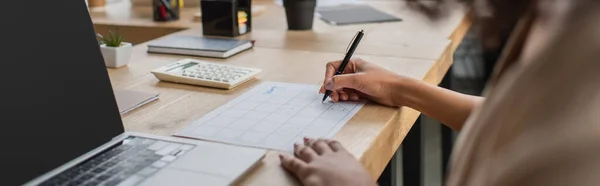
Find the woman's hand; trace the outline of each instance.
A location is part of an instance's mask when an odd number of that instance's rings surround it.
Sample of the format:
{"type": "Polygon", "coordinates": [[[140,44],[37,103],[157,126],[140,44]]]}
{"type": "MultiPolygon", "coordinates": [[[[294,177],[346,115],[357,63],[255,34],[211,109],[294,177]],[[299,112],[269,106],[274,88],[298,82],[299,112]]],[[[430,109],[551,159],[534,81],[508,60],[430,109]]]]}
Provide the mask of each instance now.
{"type": "Polygon", "coordinates": [[[305,138],[304,144],[299,144],[295,145],[295,153],[296,157],[285,155],[280,155],[281,162],[283,167],[299,179],[303,186],[376,186],[375,182],[356,158],[344,149],[339,142],[330,140],[319,139],[319,140],[305,138]]]}
{"type": "Polygon", "coordinates": [[[397,107],[402,106],[408,106],[440,121],[455,130],[460,130],[473,109],[477,105],[483,102],[483,98],[459,93],[433,85],[417,79],[406,77],[368,62],[361,59],[351,59],[342,74],[334,76],[335,73],[342,61],[328,62],[325,77],[324,84],[319,91],[324,94],[326,90],[332,90],[331,98],[334,102],[348,100],[368,99],[384,105],[397,107]]]}
{"type": "Polygon", "coordinates": [[[350,100],[355,101],[364,98],[389,106],[399,106],[403,105],[399,92],[401,88],[399,84],[407,78],[396,73],[368,62],[361,59],[356,58],[350,60],[344,71],[344,73],[339,75],[333,76],[341,64],[341,61],[336,61],[327,63],[324,83],[319,92],[324,94],[326,90],[332,90],[331,98],[334,102],[350,100]]]}

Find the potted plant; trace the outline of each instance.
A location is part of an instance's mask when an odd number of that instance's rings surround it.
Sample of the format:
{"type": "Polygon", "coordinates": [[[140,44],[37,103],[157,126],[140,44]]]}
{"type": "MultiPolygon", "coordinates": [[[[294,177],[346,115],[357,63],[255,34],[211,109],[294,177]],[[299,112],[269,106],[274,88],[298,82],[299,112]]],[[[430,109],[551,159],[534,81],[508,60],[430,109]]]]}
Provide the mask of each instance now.
{"type": "Polygon", "coordinates": [[[116,34],[110,31],[108,37],[105,37],[100,34],[97,34],[98,39],[99,38],[101,50],[106,66],[112,68],[116,68],[124,66],[128,64],[132,51],[132,44],[127,42],[123,42],[123,36],[117,33],[116,34]]]}

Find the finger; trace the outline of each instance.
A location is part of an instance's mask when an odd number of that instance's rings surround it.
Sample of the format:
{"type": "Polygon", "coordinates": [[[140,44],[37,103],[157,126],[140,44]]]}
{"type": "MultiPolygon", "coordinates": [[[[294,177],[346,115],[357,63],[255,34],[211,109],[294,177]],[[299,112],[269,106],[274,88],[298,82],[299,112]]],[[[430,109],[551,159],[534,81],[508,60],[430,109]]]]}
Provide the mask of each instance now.
{"type": "Polygon", "coordinates": [[[282,154],[279,154],[279,156],[282,166],[287,170],[299,178],[305,177],[304,176],[307,168],[307,164],[303,161],[295,157],[282,154]]]}
{"type": "Polygon", "coordinates": [[[300,159],[308,163],[312,161],[314,158],[318,156],[316,152],[311,148],[313,147],[306,146],[303,144],[295,144],[295,155],[300,159]]]}
{"type": "Polygon", "coordinates": [[[330,79],[326,79],[321,87],[319,91],[319,93],[324,94],[325,94],[327,90],[331,90],[333,85],[332,84],[332,80],[330,79]]]}
{"type": "MultiPolygon", "coordinates": [[[[336,61],[328,62],[326,65],[325,78],[324,76],[323,87],[321,88],[324,88],[327,82],[332,78],[335,73],[337,69],[341,64],[341,61],[337,60],[339,61],[336,61]]],[[[320,90],[323,92],[324,94],[324,90],[320,90]]]]}
{"type": "Polygon", "coordinates": [[[335,93],[335,92],[332,88],[333,86],[332,81],[333,80],[330,79],[326,80],[325,84],[321,87],[320,93],[325,94],[327,90],[328,91],[332,91],[331,92],[328,96],[333,100],[333,95],[331,95],[335,93]]]}
{"type": "Polygon", "coordinates": [[[338,96],[339,98],[339,94],[338,92],[334,90],[330,90],[331,92],[328,96],[328,98],[330,98],[332,102],[338,101],[337,100],[338,96]]]}
{"type": "Polygon", "coordinates": [[[360,100],[360,96],[356,93],[355,92],[351,92],[350,94],[349,92],[349,99],[352,101],[358,101],[360,100]]]}
{"type": "Polygon", "coordinates": [[[339,100],[339,95],[338,91],[333,90],[330,97],[331,97],[332,101],[334,102],[338,102],[339,100]]]}
{"type": "Polygon", "coordinates": [[[304,145],[309,146],[311,146],[312,142],[316,141],[313,139],[308,137],[304,137],[303,139],[304,145]]]}
{"type": "Polygon", "coordinates": [[[333,87],[333,81],[332,79],[328,79],[324,86],[325,90],[334,90],[333,87]]]}
{"type": "MultiPolygon", "coordinates": [[[[332,61],[327,63],[326,66],[326,70],[324,79],[323,84],[323,88],[322,86],[320,92],[324,93],[324,88],[327,81],[331,79],[335,74],[338,69],[341,65],[342,61],[340,60],[336,60],[338,61],[332,61]]],[[[345,68],[342,72],[345,74],[348,73],[353,73],[357,72],[357,64],[362,63],[362,60],[358,58],[354,58],[349,60],[348,63],[345,68]]]]}
{"type": "Polygon", "coordinates": [[[343,62],[340,60],[336,60],[338,61],[332,61],[327,63],[326,66],[325,80],[329,79],[329,78],[333,77],[333,76],[341,64],[343,62]]]}
{"type": "Polygon", "coordinates": [[[341,143],[336,140],[325,139],[324,141],[328,144],[328,145],[334,152],[345,151],[345,150],[341,144],[341,143]]]}
{"type": "Polygon", "coordinates": [[[341,90],[340,92],[339,90],[340,97],[339,95],[340,100],[344,101],[348,100],[349,96],[347,92],[343,90],[341,90]]]}
{"type": "Polygon", "coordinates": [[[305,145],[312,147],[314,150],[318,155],[322,155],[326,153],[332,152],[332,150],[329,146],[325,140],[321,139],[305,138],[305,145]]]}
{"type": "Polygon", "coordinates": [[[353,89],[357,91],[364,92],[365,92],[366,85],[364,82],[363,77],[364,79],[364,74],[360,73],[355,73],[353,74],[347,74],[337,75],[332,78],[333,88],[334,90],[345,89],[353,89]]]}
{"type": "Polygon", "coordinates": [[[327,79],[321,87],[319,91],[319,93],[323,94],[326,93],[327,90],[332,90],[333,88],[333,86],[332,79],[327,79]]]}
{"type": "Polygon", "coordinates": [[[361,92],[358,92],[352,89],[343,89],[348,95],[348,100],[355,101],[361,100],[360,99],[360,95],[359,93],[361,92]]]}

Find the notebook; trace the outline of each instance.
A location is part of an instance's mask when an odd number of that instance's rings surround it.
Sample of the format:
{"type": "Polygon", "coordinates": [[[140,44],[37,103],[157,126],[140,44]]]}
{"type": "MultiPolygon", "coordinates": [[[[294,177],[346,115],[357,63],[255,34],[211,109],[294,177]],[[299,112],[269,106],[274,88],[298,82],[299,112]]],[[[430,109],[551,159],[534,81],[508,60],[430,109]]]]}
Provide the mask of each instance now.
{"type": "Polygon", "coordinates": [[[222,38],[212,38],[192,36],[168,36],[152,42],[148,45],[148,52],[153,53],[158,53],[175,54],[197,56],[205,57],[226,58],[253,47],[253,44],[251,40],[245,40],[222,38]]]}
{"type": "Polygon", "coordinates": [[[372,23],[402,21],[401,19],[380,11],[376,9],[366,5],[338,5],[340,6],[323,7],[319,7],[317,11],[321,19],[326,22],[332,25],[346,25],[351,24],[372,23]]]}
{"type": "Polygon", "coordinates": [[[120,114],[122,115],[133,110],[153,101],[157,100],[160,94],[137,91],[129,90],[114,90],[115,98],[116,99],[120,114]]]}

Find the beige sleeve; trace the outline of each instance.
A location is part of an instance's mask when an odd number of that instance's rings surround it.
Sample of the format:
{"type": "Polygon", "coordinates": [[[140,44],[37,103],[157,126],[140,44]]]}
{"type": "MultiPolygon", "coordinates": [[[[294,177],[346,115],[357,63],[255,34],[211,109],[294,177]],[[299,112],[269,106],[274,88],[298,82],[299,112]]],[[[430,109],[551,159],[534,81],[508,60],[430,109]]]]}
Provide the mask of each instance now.
{"type": "Polygon", "coordinates": [[[487,108],[480,113],[476,123],[493,123],[501,128],[490,128],[486,130],[499,130],[492,136],[487,137],[496,139],[483,148],[490,148],[493,153],[480,163],[487,164],[486,185],[521,186],[541,185],[548,186],[570,185],[585,186],[600,186],[600,9],[597,3],[591,3],[596,5],[595,11],[580,12],[565,28],[538,57],[534,57],[527,67],[507,73],[502,81],[495,87],[493,92],[486,101],[487,108]]]}

